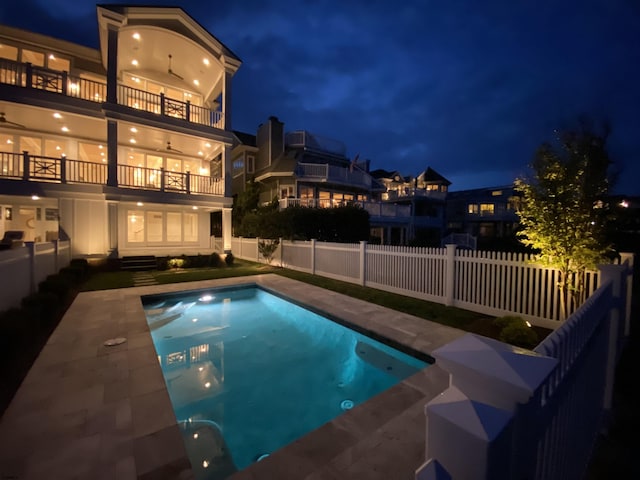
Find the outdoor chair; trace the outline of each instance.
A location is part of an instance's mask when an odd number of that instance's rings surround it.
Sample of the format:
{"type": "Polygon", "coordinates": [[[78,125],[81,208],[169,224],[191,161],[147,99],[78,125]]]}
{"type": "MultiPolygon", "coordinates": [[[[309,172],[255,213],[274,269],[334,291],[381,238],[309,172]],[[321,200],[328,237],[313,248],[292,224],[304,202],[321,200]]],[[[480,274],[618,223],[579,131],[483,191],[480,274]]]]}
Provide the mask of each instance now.
{"type": "Polygon", "coordinates": [[[0,241],[0,250],[4,250],[13,248],[17,248],[23,246],[24,232],[25,231],[11,230],[5,232],[3,237],[0,241]]]}

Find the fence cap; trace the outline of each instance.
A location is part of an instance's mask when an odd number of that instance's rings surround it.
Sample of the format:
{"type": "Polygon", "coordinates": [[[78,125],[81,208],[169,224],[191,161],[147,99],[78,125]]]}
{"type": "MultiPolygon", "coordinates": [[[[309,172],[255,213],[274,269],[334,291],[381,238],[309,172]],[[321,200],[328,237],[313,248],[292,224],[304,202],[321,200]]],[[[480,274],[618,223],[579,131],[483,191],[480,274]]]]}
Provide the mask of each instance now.
{"type": "Polygon", "coordinates": [[[476,387],[481,383],[485,383],[487,391],[497,387],[504,391],[509,391],[517,402],[523,402],[527,400],[558,364],[557,359],[482,336],[469,333],[435,350],[432,354],[438,364],[452,375],[454,383],[458,384],[457,380],[470,379],[469,383],[474,383],[476,387]]]}
{"type": "Polygon", "coordinates": [[[493,441],[505,429],[512,417],[512,413],[481,402],[473,400],[455,386],[450,386],[447,390],[429,402],[425,408],[427,416],[431,419],[438,417],[456,425],[477,438],[487,441],[493,441]]]}

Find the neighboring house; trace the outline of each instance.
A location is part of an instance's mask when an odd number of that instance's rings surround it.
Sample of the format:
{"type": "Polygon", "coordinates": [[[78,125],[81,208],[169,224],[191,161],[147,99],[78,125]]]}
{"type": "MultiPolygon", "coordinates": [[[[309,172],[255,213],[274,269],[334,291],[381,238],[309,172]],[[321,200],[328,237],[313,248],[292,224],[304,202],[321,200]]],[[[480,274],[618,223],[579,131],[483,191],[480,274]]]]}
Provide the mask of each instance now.
{"type": "Polygon", "coordinates": [[[246,183],[254,179],[255,175],[255,169],[256,159],[258,155],[258,149],[256,143],[256,136],[246,133],[234,130],[235,140],[232,152],[232,192],[235,194],[244,191],[246,183]]]}
{"type": "Polygon", "coordinates": [[[394,205],[398,208],[405,208],[408,213],[398,225],[393,228],[379,229],[382,240],[386,237],[390,240],[382,243],[405,244],[410,243],[433,246],[439,245],[445,226],[445,204],[448,188],[452,183],[430,167],[428,167],[416,177],[402,175],[396,171],[376,170],[371,173],[386,189],[378,198],[383,204],[394,205]]]}
{"type": "Polygon", "coordinates": [[[68,235],[75,255],[118,255],[200,253],[210,251],[211,212],[219,213],[225,250],[231,249],[231,148],[236,140],[230,122],[231,79],[242,63],[229,49],[180,8],[106,5],[97,7],[99,50],[3,25],[0,33],[0,231],[23,230],[27,241],[45,241],[68,235]]]}
{"type": "Polygon", "coordinates": [[[370,200],[374,191],[380,187],[368,173],[368,162],[360,162],[347,158],[345,145],[338,141],[318,136],[306,131],[293,131],[285,134],[284,124],[272,115],[267,122],[259,126],[256,137],[257,155],[255,166],[255,180],[262,184],[261,202],[266,203],[276,199],[283,201],[283,206],[296,205],[325,207],[341,205],[350,202],[365,202],[370,200]]]}
{"type": "Polygon", "coordinates": [[[498,239],[513,238],[519,220],[517,213],[520,201],[520,197],[514,190],[513,184],[504,186],[492,187],[449,192],[447,196],[446,203],[446,223],[447,233],[466,233],[478,238],[478,247],[484,246],[498,239]]]}

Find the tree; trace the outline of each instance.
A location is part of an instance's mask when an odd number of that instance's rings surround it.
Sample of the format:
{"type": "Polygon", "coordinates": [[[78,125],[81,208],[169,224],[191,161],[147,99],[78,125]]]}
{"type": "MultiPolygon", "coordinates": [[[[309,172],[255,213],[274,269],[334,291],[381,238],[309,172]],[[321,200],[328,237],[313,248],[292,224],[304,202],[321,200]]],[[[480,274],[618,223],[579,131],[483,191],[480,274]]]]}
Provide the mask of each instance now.
{"type": "Polygon", "coordinates": [[[609,248],[606,236],[608,209],[606,205],[606,197],[614,180],[610,170],[612,163],[607,152],[606,143],[610,130],[607,124],[597,133],[588,121],[582,120],[577,129],[558,132],[556,144],[543,143],[538,149],[531,165],[533,175],[531,179],[522,178],[516,179],[516,190],[522,194],[522,201],[519,213],[521,229],[518,234],[523,244],[536,250],[536,261],[558,269],[559,273],[560,305],[562,318],[567,318],[570,313],[584,301],[584,283],[586,270],[591,269],[604,260],[609,248]]]}

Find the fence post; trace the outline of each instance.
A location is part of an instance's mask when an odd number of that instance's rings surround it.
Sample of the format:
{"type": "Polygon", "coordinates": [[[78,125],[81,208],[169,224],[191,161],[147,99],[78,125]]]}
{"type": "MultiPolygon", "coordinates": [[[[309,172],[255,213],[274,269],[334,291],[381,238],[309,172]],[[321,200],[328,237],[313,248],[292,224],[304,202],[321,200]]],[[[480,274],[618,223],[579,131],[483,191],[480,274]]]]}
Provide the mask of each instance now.
{"type": "Polygon", "coordinates": [[[615,369],[621,349],[621,343],[624,333],[624,325],[620,325],[621,317],[621,309],[623,308],[622,289],[623,276],[627,267],[620,265],[614,265],[608,264],[598,266],[601,277],[601,285],[606,285],[609,281],[612,282],[612,303],[609,310],[608,354],[606,370],[606,374],[603,403],[603,407],[608,413],[612,406],[614,377],[615,377],[615,369]]]}
{"type": "Polygon", "coordinates": [[[367,241],[360,241],[359,270],[359,277],[361,286],[366,286],[366,255],[367,241]]]}
{"type": "Polygon", "coordinates": [[[260,250],[259,252],[260,237],[256,237],[256,260],[259,264],[260,260],[260,250]]]}
{"type": "Polygon", "coordinates": [[[525,478],[513,472],[527,472],[535,460],[535,452],[530,448],[522,448],[536,442],[527,437],[533,432],[519,430],[518,425],[527,424],[527,419],[517,416],[537,412],[519,408],[533,397],[558,363],[556,359],[525,350],[488,338],[472,334],[466,335],[432,352],[437,365],[450,373],[450,387],[426,405],[425,410],[427,417],[426,459],[436,459],[450,476],[456,480],[525,478]]]}
{"type": "Polygon", "coordinates": [[[452,306],[454,298],[455,278],[455,260],[456,244],[446,244],[446,265],[445,288],[445,306],[452,306]]]}
{"type": "Polygon", "coordinates": [[[633,284],[634,264],[634,253],[621,253],[621,262],[619,263],[626,265],[628,270],[626,277],[626,299],[624,323],[625,324],[624,331],[625,337],[629,337],[630,333],[631,308],[633,284]]]}
{"type": "Polygon", "coordinates": [[[310,243],[311,253],[311,274],[315,276],[315,257],[316,241],[315,239],[311,239],[311,245],[310,243]]]}
{"type": "Polygon", "coordinates": [[[36,279],[36,267],[35,242],[31,241],[27,242],[24,242],[25,246],[26,246],[29,257],[29,271],[30,279],[29,283],[30,287],[30,292],[31,294],[36,292],[35,277],[36,279]]]}
{"type": "Polygon", "coordinates": [[[280,266],[282,269],[283,265],[283,261],[284,255],[283,251],[284,249],[283,238],[279,236],[280,257],[280,266]]]}
{"type": "Polygon", "coordinates": [[[54,239],[56,240],[52,240],[52,241],[54,248],[54,272],[52,273],[58,273],[60,269],[60,265],[59,256],[60,255],[59,248],[59,239],[54,239]]]}

